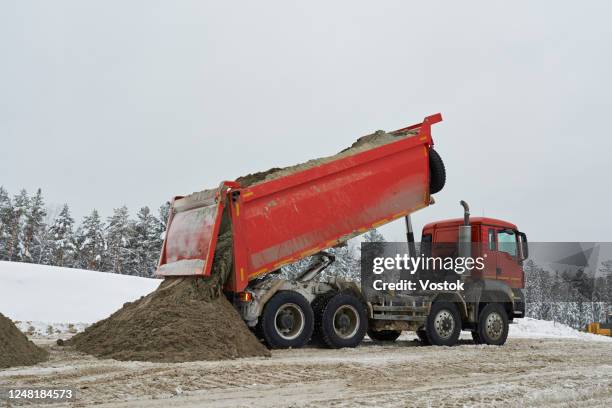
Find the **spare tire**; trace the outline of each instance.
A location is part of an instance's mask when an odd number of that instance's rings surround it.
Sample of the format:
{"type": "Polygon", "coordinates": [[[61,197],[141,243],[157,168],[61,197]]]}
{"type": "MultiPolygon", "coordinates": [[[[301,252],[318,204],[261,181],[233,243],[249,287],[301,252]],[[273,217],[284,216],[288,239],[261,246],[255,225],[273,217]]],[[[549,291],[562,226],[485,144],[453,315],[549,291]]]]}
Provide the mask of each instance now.
{"type": "Polygon", "coordinates": [[[445,184],[446,180],[446,173],[444,164],[439,154],[432,148],[430,148],[429,151],[430,185],[430,194],[435,194],[442,190],[445,184]]]}

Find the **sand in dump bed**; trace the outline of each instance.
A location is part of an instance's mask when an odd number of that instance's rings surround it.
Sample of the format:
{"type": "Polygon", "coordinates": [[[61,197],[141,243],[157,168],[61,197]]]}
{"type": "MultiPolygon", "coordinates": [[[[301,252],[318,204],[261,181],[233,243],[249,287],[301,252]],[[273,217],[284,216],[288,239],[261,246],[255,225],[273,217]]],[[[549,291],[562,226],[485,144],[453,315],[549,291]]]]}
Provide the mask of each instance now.
{"type": "Polygon", "coordinates": [[[129,303],[108,318],[98,322],[69,340],[68,344],[74,345],[77,350],[91,354],[101,358],[111,358],[119,360],[129,360],[163,362],[180,362],[204,360],[216,360],[258,356],[269,356],[269,352],[248,329],[231,303],[223,296],[210,297],[209,284],[202,278],[185,277],[166,279],[157,290],[133,303],[129,303]]]}
{"type": "Polygon", "coordinates": [[[48,358],[48,352],[38,347],[27,338],[15,325],[10,319],[0,313],[0,368],[6,368],[16,366],[32,365],[44,361],[48,358]]]}
{"type": "Polygon", "coordinates": [[[249,174],[245,176],[239,177],[236,181],[240,183],[243,187],[251,186],[259,183],[276,179],[300,171],[315,167],[337,159],[345,157],[408,137],[416,135],[419,131],[415,130],[396,133],[387,133],[381,129],[373,133],[362,137],[356,140],[352,145],[333,156],[319,158],[310,160],[304,163],[299,164],[282,168],[272,168],[266,171],[249,174]]]}

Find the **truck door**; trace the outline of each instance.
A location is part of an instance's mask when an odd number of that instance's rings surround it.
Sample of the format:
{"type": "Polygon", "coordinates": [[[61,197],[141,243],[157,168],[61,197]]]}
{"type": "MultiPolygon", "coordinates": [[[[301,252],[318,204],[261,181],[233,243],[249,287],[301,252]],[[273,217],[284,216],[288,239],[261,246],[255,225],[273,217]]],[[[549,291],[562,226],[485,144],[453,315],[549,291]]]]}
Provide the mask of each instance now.
{"type": "Polygon", "coordinates": [[[501,228],[496,230],[497,242],[497,257],[496,278],[505,281],[509,286],[517,288],[522,287],[522,268],[518,261],[519,257],[518,246],[518,236],[516,232],[508,229],[503,229],[501,228]]]}
{"type": "Polygon", "coordinates": [[[481,275],[482,278],[489,279],[496,279],[497,261],[497,232],[496,228],[492,227],[483,227],[483,230],[485,230],[486,238],[486,243],[483,247],[483,251],[484,263],[485,267],[481,275]]]}

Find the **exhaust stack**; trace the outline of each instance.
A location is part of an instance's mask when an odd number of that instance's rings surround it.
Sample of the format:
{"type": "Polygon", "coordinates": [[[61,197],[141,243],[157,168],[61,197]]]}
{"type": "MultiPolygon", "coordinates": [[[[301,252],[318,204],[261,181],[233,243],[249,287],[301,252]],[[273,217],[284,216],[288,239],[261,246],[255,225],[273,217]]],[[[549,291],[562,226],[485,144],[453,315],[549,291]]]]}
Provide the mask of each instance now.
{"type": "MultiPolygon", "coordinates": [[[[471,237],[470,212],[468,203],[462,200],[461,199],[460,204],[464,210],[464,225],[460,226],[459,225],[458,247],[458,256],[465,258],[471,257],[471,250],[472,244],[471,237]]],[[[466,274],[470,274],[467,271],[466,274]]]]}
{"type": "Polygon", "coordinates": [[[460,203],[464,210],[464,226],[469,226],[470,224],[470,211],[468,203],[463,200],[461,200],[460,203]]]}

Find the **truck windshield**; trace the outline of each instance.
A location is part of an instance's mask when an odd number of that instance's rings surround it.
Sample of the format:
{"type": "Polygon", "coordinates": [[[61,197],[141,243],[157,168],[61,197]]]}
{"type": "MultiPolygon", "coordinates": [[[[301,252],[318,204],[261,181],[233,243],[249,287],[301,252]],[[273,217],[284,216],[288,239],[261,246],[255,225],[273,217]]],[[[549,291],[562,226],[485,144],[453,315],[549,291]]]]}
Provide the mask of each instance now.
{"type": "Polygon", "coordinates": [[[511,231],[502,230],[498,232],[497,236],[498,238],[498,251],[505,252],[514,257],[518,256],[517,255],[517,243],[516,234],[511,231]]]}

